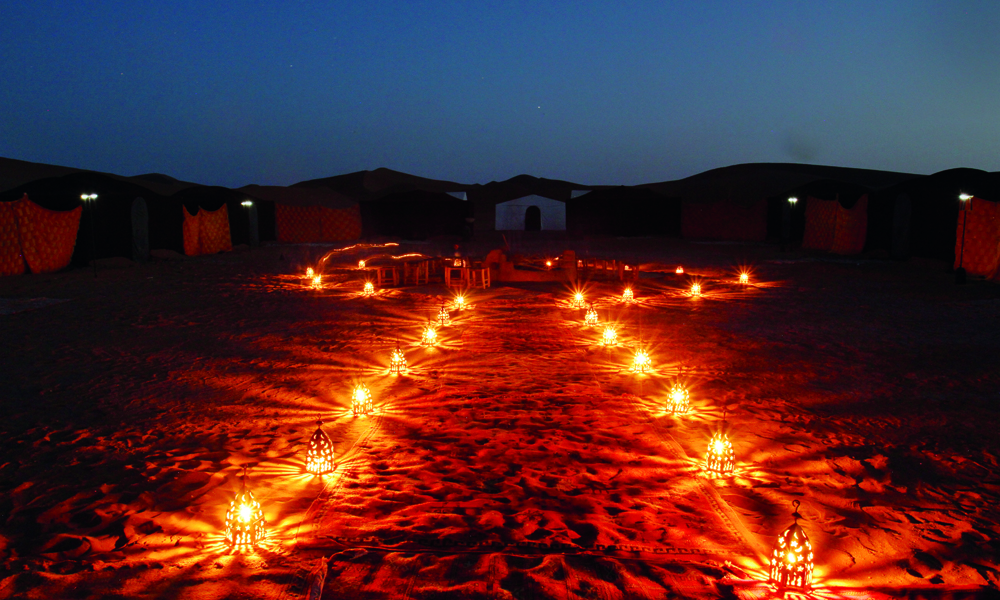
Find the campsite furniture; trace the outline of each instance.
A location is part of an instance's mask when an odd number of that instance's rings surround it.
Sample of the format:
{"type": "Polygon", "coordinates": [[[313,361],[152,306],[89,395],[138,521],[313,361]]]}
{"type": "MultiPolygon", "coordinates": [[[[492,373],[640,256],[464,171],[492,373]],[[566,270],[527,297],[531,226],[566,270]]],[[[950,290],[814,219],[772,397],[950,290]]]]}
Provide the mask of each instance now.
{"type": "Polygon", "coordinates": [[[403,263],[404,272],[403,273],[403,282],[405,286],[412,277],[414,285],[420,285],[422,276],[424,284],[429,283],[429,275],[431,260],[407,261],[403,263]]]}
{"type": "Polygon", "coordinates": [[[397,266],[387,265],[372,266],[371,269],[376,272],[377,284],[380,288],[383,287],[383,280],[388,281],[389,276],[391,275],[393,286],[399,286],[399,274],[397,266]]]}
{"type": "Polygon", "coordinates": [[[491,284],[490,271],[489,267],[478,265],[478,266],[467,268],[468,278],[468,284],[472,287],[481,287],[485,289],[489,288],[491,284]]]}
{"type": "Polygon", "coordinates": [[[454,266],[454,262],[450,259],[446,259],[445,264],[443,268],[445,285],[449,288],[454,287],[468,287],[468,271],[466,267],[462,266],[454,266]]]}

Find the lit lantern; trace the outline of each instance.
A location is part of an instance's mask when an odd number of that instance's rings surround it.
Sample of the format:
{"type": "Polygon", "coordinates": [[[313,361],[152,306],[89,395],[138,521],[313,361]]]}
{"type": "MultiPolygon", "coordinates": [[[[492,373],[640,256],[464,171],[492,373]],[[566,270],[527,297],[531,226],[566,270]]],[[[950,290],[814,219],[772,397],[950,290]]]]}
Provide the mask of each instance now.
{"type": "Polygon", "coordinates": [[[318,275],[313,276],[312,279],[312,285],[315,287],[321,287],[322,285],[322,276],[317,274],[318,275]]]}
{"type": "Polygon", "coordinates": [[[450,316],[449,312],[445,306],[443,301],[438,314],[438,321],[439,325],[444,326],[450,325],[450,316]]]}
{"type": "Polygon", "coordinates": [[[361,259],[363,260],[359,260],[358,264],[358,268],[360,269],[364,269],[366,265],[366,264],[365,260],[361,259]]]}
{"type": "Polygon", "coordinates": [[[708,471],[717,475],[726,475],[731,474],[735,466],[735,459],[733,447],[727,435],[720,430],[714,434],[709,443],[705,461],[705,467],[708,471]]]}
{"type": "Polygon", "coordinates": [[[675,270],[675,273],[678,274],[684,274],[684,270],[682,266],[677,266],[675,270]]]}
{"type": "Polygon", "coordinates": [[[591,305],[585,315],[585,325],[597,325],[599,321],[598,313],[591,305]]]}
{"type": "Polygon", "coordinates": [[[585,300],[584,296],[581,291],[574,294],[573,306],[577,308],[583,308],[585,305],[585,300]]]}
{"type": "Polygon", "coordinates": [[[315,274],[314,268],[310,267],[306,269],[306,277],[309,278],[313,278],[315,274]]]}
{"type": "Polygon", "coordinates": [[[352,411],[355,416],[370,415],[373,411],[373,402],[371,393],[368,387],[364,383],[359,383],[354,389],[352,396],[352,411]]]}
{"type": "Polygon", "coordinates": [[[702,291],[701,285],[699,283],[696,283],[692,284],[690,292],[692,296],[700,296],[702,291]]]}
{"type": "Polygon", "coordinates": [[[749,274],[746,272],[741,272],[739,276],[739,283],[743,285],[745,285],[749,284],[749,274]]]}
{"type": "Polygon", "coordinates": [[[370,281],[366,281],[363,288],[363,294],[366,296],[373,296],[375,293],[374,284],[370,281]]]}
{"type": "Polygon", "coordinates": [[[461,311],[467,307],[466,302],[464,295],[460,294],[454,298],[453,305],[456,310],[461,311]]]}
{"type": "Polygon", "coordinates": [[[320,419],[317,423],[317,428],[310,440],[307,448],[306,465],[306,470],[311,473],[319,475],[332,471],[335,467],[333,442],[322,428],[322,422],[320,419]]]}
{"type": "Polygon", "coordinates": [[[615,327],[608,324],[604,329],[603,334],[603,346],[613,346],[617,344],[617,333],[615,327]]]}
{"type": "Polygon", "coordinates": [[[226,515],[226,528],[225,539],[230,546],[238,550],[252,549],[265,537],[264,516],[261,506],[250,490],[246,485],[246,468],[245,466],[240,489],[233,498],[226,515]]]}
{"type": "Polygon", "coordinates": [[[667,411],[674,414],[685,414],[690,408],[689,391],[683,386],[679,384],[675,384],[672,388],[669,395],[666,407],[667,411]]]}
{"type": "Polygon", "coordinates": [[[631,370],[634,372],[643,373],[651,370],[651,360],[647,351],[643,349],[639,349],[635,353],[631,370]]]}
{"type": "Polygon", "coordinates": [[[429,323],[424,329],[422,333],[421,344],[428,347],[436,345],[437,338],[436,329],[429,323]]]}
{"type": "Polygon", "coordinates": [[[802,517],[798,512],[800,501],[795,499],[793,503],[795,510],[793,516],[796,521],[780,535],[772,555],[769,582],[781,590],[785,588],[796,588],[807,591],[810,587],[814,563],[813,549],[809,540],[803,529],[798,525],[797,520],[802,517]]]}
{"type": "Polygon", "coordinates": [[[396,347],[392,352],[390,358],[390,373],[395,374],[400,374],[405,373],[407,369],[407,365],[404,353],[400,348],[398,342],[397,343],[396,347]]]}
{"type": "Polygon", "coordinates": [[[460,259],[454,259],[453,264],[454,267],[462,267],[462,260],[460,259]]]}
{"type": "Polygon", "coordinates": [[[545,263],[545,264],[547,268],[550,268],[554,265],[553,264],[551,260],[547,260],[545,263]]]}
{"type": "Polygon", "coordinates": [[[634,300],[634,295],[632,289],[628,286],[623,292],[622,297],[622,301],[628,303],[632,303],[634,300]]]}

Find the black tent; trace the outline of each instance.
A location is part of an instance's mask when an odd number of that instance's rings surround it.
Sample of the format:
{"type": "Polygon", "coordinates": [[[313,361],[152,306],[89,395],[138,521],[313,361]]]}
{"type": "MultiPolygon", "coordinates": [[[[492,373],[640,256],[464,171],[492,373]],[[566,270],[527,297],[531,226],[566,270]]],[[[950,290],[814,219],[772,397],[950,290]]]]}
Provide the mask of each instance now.
{"type": "Polygon", "coordinates": [[[462,235],[466,233],[467,218],[472,217],[471,206],[469,202],[458,199],[448,194],[418,190],[412,190],[388,195],[380,198],[360,202],[363,236],[388,236],[406,239],[423,239],[440,235],[462,235]]]}
{"type": "Polygon", "coordinates": [[[599,189],[568,200],[566,210],[567,230],[574,235],[600,234],[619,236],[647,236],[652,235],[681,236],[681,199],[665,197],[647,188],[619,186],[599,189]]]}

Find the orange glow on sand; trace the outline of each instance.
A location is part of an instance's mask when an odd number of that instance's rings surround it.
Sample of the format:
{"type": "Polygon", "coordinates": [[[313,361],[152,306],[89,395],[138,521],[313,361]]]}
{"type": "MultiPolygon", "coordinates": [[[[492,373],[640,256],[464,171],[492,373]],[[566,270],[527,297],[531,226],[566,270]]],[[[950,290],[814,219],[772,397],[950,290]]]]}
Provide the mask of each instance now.
{"type": "Polygon", "coordinates": [[[613,346],[617,344],[617,332],[615,327],[611,325],[608,325],[604,328],[602,341],[604,346],[613,346]]]}

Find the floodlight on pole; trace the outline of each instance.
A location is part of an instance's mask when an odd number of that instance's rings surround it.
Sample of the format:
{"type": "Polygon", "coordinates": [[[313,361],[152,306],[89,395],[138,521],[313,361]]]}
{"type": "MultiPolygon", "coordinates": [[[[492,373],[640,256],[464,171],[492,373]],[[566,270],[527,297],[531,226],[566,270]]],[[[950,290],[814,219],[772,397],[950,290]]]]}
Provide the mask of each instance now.
{"type": "Polygon", "coordinates": [[[966,271],[963,266],[964,256],[964,243],[967,218],[967,211],[970,207],[969,202],[974,196],[964,193],[959,193],[959,197],[962,215],[962,235],[960,249],[960,257],[959,266],[956,270],[955,275],[956,284],[964,284],[966,281],[966,271]]]}
{"type": "Polygon", "coordinates": [[[94,222],[95,217],[93,205],[98,197],[98,194],[94,193],[80,195],[81,201],[86,205],[91,206],[90,210],[91,236],[92,253],[91,257],[94,269],[94,277],[97,278],[96,235],[94,222]]]}

